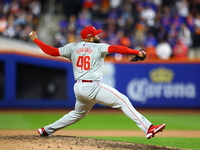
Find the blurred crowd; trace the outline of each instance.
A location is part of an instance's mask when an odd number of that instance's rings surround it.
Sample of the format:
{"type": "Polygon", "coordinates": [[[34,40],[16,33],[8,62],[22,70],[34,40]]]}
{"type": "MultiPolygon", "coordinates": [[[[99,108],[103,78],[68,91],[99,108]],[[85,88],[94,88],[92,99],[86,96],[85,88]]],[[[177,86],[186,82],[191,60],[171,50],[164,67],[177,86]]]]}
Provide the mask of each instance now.
{"type": "Polygon", "coordinates": [[[41,13],[41,4],[40,0],[1,0],[0,3],[0,35],[1,35],[12,38],[19,39],[26,41],[30,40],[28,36],[31,30],[36,30],[37,27],[39,22],[39,17],[41,13]]]}
{"type": "MultiPolygon", "coordinates": [[[[65,45],[66,43],[77,42],[81,40],[79,35],[81,30],[86,26],[91,25],[95,26],[98,29],[103,29],[103,33],[100,35],[101,41],[113,45],[121,45],[136,49],[145,48],[149,58],[156,58],[167,59],[171,57],[182,58],[187,58],[190,50],[191,49],[198,51],[200,48],[200,0],[58,0],[57,2],[61,3],[62,7],[62,18],[58,23],[59,29],[52,38],[52,46],[59,47],[65,45]]],[[[1,11],[0,22],[0,34],[5,36],[27,40],[29,31],[36,29],[39,21],[42,7],[42,1],[38,0],[3,0],[0,4],[1,11]]]]}
{"type": "Polygon", "coordinates": [[[89,25],[93,25],[98,29],[103,29],[104,31],[101,36],[103,42],[113,45],[123,45],[128,47],[137,49],[144,48],[147,50],[149,57],[154,58],[158,57],[162,59],[166,59],[173,57],[183,58],[187,57],[190,49],[200,49],[200,0],[84,0],[80,8],[80,0],[73,0],[69,6],[66,0],[63,4],[63,11],[65,15],[59,23],[59,31],[55,34],[54,45],[58,47],[70,42],[75,42],[80,40],[78,36],[82,28],[89,25]],[[81,11],[73,11],[72,8],[76,8],[81,11]]]}

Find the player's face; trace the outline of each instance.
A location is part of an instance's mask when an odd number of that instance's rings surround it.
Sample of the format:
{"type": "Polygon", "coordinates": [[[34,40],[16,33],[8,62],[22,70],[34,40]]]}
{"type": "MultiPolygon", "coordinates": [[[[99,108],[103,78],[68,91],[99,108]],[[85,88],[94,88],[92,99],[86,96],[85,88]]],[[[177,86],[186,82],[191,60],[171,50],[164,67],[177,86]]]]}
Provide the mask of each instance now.
{"type": "Polygon", "coordinates": [[[100,40],[101,39],[97,36],[94,36],[93,38],[93,42],[96,43],[101,43],[100,40]]]}

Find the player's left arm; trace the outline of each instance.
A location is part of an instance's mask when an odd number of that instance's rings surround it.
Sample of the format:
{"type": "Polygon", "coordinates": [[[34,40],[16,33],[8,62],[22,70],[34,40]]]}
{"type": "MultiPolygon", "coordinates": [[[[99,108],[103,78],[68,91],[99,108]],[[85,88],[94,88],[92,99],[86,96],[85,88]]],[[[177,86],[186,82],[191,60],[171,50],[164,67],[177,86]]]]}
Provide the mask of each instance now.
{"type": "Polygon", "coordinates": [[[59,49],[46,44],[40,40],[39,40],[35,31],[31,31],[29,35],[30,39],[39,46],[42,50],[44,52],[49,55],[54,56],[60,56],[59,49]]]}
{"type": "Polygon", "coordinates": [[[111,53],[116,53],[125,54],[129,54],[138,55],[139,57],[143,57],[143,53],[138,50],[131,49],[127,47],[123,46],[109,46],[108,48],[108,52],[111,53]]]}
{"type": "Polygon", "coordinates": [[[130,54],[135,55],[137,56],[133,58],[137,58],[137,60],[135,59],[131,59],[130,61],[139,61],[139,60],[143,61],[146,57],[146,51],[143,49],[139,50],[131,49],[127,47],[123,46],[109,46],[108,49],[108,53],[115,53],[126,54],[130,54]]]}

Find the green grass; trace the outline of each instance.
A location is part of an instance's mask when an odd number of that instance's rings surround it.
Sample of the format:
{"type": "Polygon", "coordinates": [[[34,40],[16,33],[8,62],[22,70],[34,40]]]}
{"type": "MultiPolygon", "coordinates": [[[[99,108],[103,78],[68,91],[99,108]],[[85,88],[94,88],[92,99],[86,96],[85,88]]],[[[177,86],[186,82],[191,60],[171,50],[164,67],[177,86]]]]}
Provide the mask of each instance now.
{"type": "MultiPolygon", "coordinates": [[[[118,130],[116,129],[123,130],[125,129],[130,130],[140,130],[135,123],[123,114],[93,114],[91,113],[80,121],[64,129],[97,129],[118,130]]],[[[53,114],[41,113],[42,114],[34,113],[29,113],[31,114],[25,113],[18,113],[14,114],[10,113],[6,114],[7,113],[0,113],[0,129],[36,129],[52,123],[63,116],[65,114],[51,113],[53,114]]],[[[185,148],[195,150],[200,150],[200,138],[190,138],[160,137],[156,137],[149,140],[143,137],[92,137],[94,138],[110,140],[123,141],[127,142],[140,143],[152,145],[168,146],[169,147],[185,148]]],[[[163,114],[159,115],[151,114],[144,114],[144,116],[150,120],[154,124],[167,123],[167,128],[165,129],[172,130],[200,130],[200,115],[171,115],[163,114]]]]}
{"type": "MultiPolygon", "coordinates": [[[[125,129],[129,130],[134,129],[139,129],[132,120],[129,119],[129,118],[122,114],[116,114],[118,115],[110,114],[89,114],[88,116],[84,118],[80,121],[66,128],[69,129],[121,129],[125,129]]],[[[13,114],[8,114],[0,113],[0,129],[35,129],[48,124],[52,123],[63,116],[65,114],[32,114],[34,113],[28,114],[19,114],[21,113],[13,114]]],[[[166,123],[167,125],[167,129],[172,130],[200,130],[200,115],[156,115],[150,114],[152,115],[143,115],[147,118],[154,124],[166,123]]]]}
{"type": "Polygon", "coordinates": [[[155,145],[171,147],[179,148],[183,148],[195,150],[200,150],[200,138],[187,138],[181,137],[183,138],[173,137],[168,138],[164,137],[156,137],[149,140],[145,139],[142,137],[93,137],[91,138],[100,139],[116,141],[120,141],[134,143],[139,143],[151,145],[155,145]]]}

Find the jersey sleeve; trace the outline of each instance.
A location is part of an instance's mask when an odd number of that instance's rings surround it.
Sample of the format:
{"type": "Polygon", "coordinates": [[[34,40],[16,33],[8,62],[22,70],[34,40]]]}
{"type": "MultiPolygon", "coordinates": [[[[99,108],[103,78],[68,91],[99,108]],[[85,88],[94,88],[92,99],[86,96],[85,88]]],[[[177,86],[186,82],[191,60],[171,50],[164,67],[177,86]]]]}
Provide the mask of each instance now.
{"type": "Polygon", "coordinates": [[[100,45],[100,50],[103,56],[105,56],[109,53],[108,50],[108,49],[110,45],[102,43],[98,44],[100,45]]]}
{"type": "Polygon", "coordinates": [[[71,51],[73,47],[73,43],[70,43],[62,47],[58,48],[58,49],[60,56],[66,57],[67,58],[71,60],[71,56],[70,58],[71,54],[71,51]]]}

